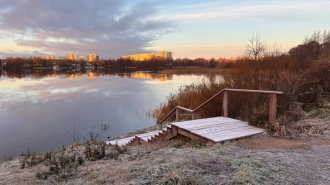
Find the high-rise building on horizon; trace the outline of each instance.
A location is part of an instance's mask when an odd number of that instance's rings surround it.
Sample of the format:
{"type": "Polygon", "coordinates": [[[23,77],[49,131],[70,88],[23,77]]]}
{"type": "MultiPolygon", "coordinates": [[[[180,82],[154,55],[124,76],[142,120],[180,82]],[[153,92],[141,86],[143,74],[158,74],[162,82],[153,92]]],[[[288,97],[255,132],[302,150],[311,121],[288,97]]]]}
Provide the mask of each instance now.
{"type": "Polygon", "coordinates": [[[74,53],[70,53],[67,55],[67,59],[70,60],[76,60],[77,58],[76,59],[76,54],[74,53]]]}
{"type": "Polygon", "coordinates": [[[159,57],[166,58],[164,59],[170,58],[174,58],[172,56],[172,52],[168,51],[160,51],[159,53],[159,57]]]}
{"type": "Polygon", "coordinates": [[[123,56],[121,57],[125,59],[130,59],[134,60],[139,61],[149,60],[153,58],[161,58],[166,59],[173,58],[172,52],[168,51],[158,51],[160,52],[145,53],[135,54],[123,56]]]}
{"type": "Polygon", "coordinates": [[[51,60],[55,60],[58,58],[55,56],[32,56],[31,59],[40,59],[51,60]]]}
{"type": "Polygon", "coordinates": [[[94,62],[99,61],[99,56],[95,54],[87,54],[87,61],[90,62],[94,62]]]}

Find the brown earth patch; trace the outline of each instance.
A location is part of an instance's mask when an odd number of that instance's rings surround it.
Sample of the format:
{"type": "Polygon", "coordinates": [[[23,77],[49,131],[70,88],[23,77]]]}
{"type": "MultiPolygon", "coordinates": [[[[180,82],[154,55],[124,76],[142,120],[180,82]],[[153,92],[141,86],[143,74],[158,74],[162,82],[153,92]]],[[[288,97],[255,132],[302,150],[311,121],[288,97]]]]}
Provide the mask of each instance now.
{"type": "Polygon", "coordinates": [[[300,149],[309,149],[311,145],[318,145],[316,146],[325,145],[330,145],[330,140],[326,139],[318,138],[314,138],[310,140],[294,140],[281,138],[267,137],[252,137],[254,138],[250,138],[243,140],[239,140],[238,142],[238,146],[239,146],[246,149],[251,149],[260,150],[272,148],[279,148],[295,150],[300,149]]]}

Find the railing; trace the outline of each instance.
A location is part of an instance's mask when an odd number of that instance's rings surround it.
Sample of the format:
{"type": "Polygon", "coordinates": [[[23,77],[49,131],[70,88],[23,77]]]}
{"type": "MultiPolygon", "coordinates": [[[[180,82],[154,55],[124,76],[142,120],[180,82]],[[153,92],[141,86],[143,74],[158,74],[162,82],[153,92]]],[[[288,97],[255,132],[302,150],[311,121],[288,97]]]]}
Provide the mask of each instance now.
{"type": "Polygon", "coordinates": [[[197,111],[211,101],[223,93],[224,94],[223,99],[223,114],[222,112],[223,117],[228,117],[228,92],[244,92],[263,93],[270,94],[269,105],[269,123],[274,124],[276,120],[277,108],[277,94],[283,94],[283,92],[277,91],[270,91],[258,90],[238,89],[223,89],[212,97],[200,105],[195,109],[193,110],[186,108],[178,106],[177,106],[162,120],[158,123],[159,127],[160,131],[162,128],[162,124],[172,113],[176,112],[176,122],[180,121],[179,120],[179,115],[180,117],[179,111],[180,109],[190,113],[192,114],[192,120],[196,119],[195,118],[196,112],[197,111]]]}

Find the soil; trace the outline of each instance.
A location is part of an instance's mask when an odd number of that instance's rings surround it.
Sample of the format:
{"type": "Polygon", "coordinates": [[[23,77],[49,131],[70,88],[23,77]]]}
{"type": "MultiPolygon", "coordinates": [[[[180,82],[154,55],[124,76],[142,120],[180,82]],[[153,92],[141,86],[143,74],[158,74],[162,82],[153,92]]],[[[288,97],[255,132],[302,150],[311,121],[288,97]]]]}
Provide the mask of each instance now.
{"type": "Polygon", "coordinates": [[[330,145],[330,140],[322,138],[313,138],[309,140],[298,140],[286,139],[282,138],[268,137],[264,136],[264,137],[257,136],[255,137],[250,138],[246,139],[237,141],[237,145],[245,149],[263,150],[273,148],[279,148],[291,150],[306,149],[310,149],[311,145],[319,146],[326,145],[330,145]]]}

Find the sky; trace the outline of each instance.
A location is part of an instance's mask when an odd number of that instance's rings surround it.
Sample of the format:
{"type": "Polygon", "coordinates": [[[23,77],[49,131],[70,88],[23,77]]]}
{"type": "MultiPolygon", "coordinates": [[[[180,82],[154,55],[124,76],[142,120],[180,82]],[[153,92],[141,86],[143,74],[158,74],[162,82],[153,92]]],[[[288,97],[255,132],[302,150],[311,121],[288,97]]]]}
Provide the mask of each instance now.
{"type": "Polygon", "coordinates": [[[316,31],[330,30],[330,0],[278,0],[274,1],[258,0],[180,0],[105,0],[101,1],[89,0],[0,0],[0,58],[13,57],[24,57],[54,55],[58,57],[67,56],[68,53],[76,53],[77,57],[91,53],[97,54],[104,59],[110,58],[115,59],[125,55],[163,50],[172,51],[174,58],[216,58],[223,57],[227,58],[242,56],[248,43],[249,37],[258,33],[263,41],[271,48],[275,46],[284,52],[303,42],[305,37],[316,31]]]}

